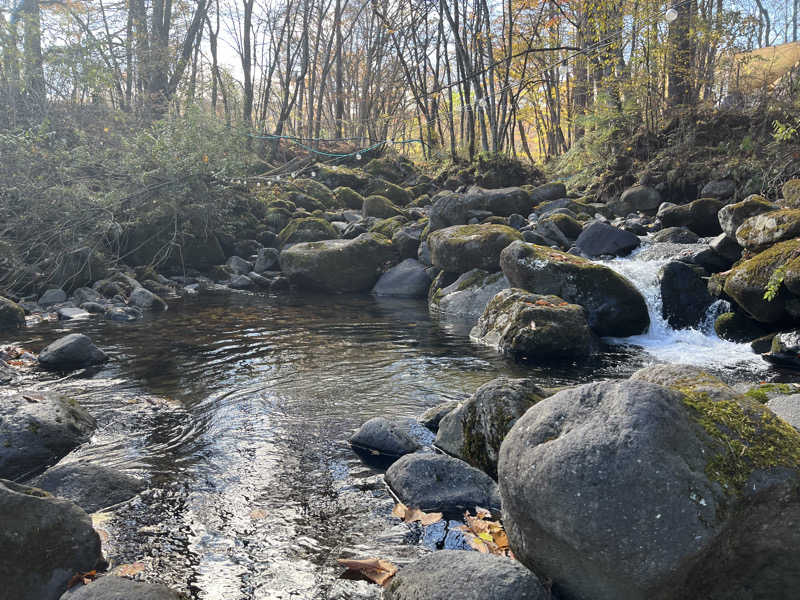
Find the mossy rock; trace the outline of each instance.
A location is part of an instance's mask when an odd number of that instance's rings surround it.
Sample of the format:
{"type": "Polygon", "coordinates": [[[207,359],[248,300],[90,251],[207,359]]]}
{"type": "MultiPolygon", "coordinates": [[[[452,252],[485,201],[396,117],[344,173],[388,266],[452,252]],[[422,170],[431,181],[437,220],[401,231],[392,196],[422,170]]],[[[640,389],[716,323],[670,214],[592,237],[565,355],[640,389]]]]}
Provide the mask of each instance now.
{"type": "Polygon", "coordinates": [[[391,240],[395,233],[401,229],[409,220],[402,215],[398,215],[393,217],[388,218],[377,221],[368,231],[379,234],[391,240]]]}
{"type": "Polygon", "coordinates": [[[424,194],[418,197],[409,205],[412,207],[420,208],[432,205],[432,200],[430,194],[424,194]]]}
{"type": "Polygon", "coordinates": [[[374,177],[382,179],[395,184],[400,184],[411,174],[413,170],[410,164],[396,157],[387,155],[373,159],[364,168],[365,171],[374,177]]]}
{"type": "Polygon", "coordinates": [[[339,237],[334,227],[326,220],[316,217],[305,217],[307,218],[292,219],[288,225],[278,234],[278,240],[282,246],[299,243],[335,239],[339,237]]]}
{"type": "Polygon", "coordinates": [[[753,194],[748,196],[740,202],[727,205],[721,208],[718,213],[718,219],[722,229],[728,237],[735,240],[737,229],[748,219],[757,215],[777,210],[778,206],[768,201],[761,195],[753,194]]]}
{"type": "Polygon", "coordinates": [[[728,312],[722,314],[717,317],[714,323],[714,328],[717,335],[722,339],[738,343],[748,343],[760,337],[764,336],[767,332],[759,323],[751,319],[740,313],[732,312],[728,312]]]}
{"type": "Polygon", "coordinates": [[[290,213],[294,212],[297,208],[297,206],[294,202],[287,198],[279,198],[269,201],[266,206],[268,208],[265,212],[263,219],[268,213],[269,209],[273,208],[277,208],[285,210],[290,213]]]}
{"type": "Polygon", "coordinates": [[[771,300],[765,300],[764,294],[776,270],[797,257],[800,252],[800,238],[779,243],[749,259],[741,262],[732,269],[725,282],[724,291],[746,312],[754,319],[762,323],[776,323],[786,316],[785,303],[789,293],[779,287],[776,296],[771,300]]]}
{"type": "Polygon", "coordinates": [[[363,190],[369,181],[369,176],[364,172],[358,169],[353,169],[341,166],[333,166],[318,164],[314,167],[315,178],[320,182],[335,192],[335,188],[345,187],[357,190],[363,190]]]}
{"type": "Polygon", "coordinates": [[[294,209],[290,210],[284,207],[279,206],[269,207],[264,218],[263,223],[270,232],[277,233],[283,230],[290,223],[294,209]]]}
{"type": "Polygon", "coordinates": [[[576,240],[583,230],[582,224],[574,218],[565,214],[556,213],[548,216],[543,219],[553,222],[558,228],[568,239],[572,241],[576,240]]]}
{"type": "Polygon", "coordinates": [[[282,198],[295,205],[295,209],[301,208],[310,212],[316,211],[318,210],[323,211],[327,208],[325,204],[312,196],[300,191],[288,191],[283,196],[282,198]]]}
{"type": "Polygon", "coordinates": [[[375,217],[381,219],[390,218],[396,216],[402,216],[407,218],[405,211],[398,207],[387,197],[379,195],[371,195],[364,198],[362,208],[362,214],[365,218],[370,217],[375,217]]]}
{"type": "Polygon", "coordinates": [[[411,203],[414,199],[412,194],[406,189],[388,181],[381,179],[373,179],[368,186],[368,192],[372,195],[379,195],[387,198],[392,201],[395,205],[401,206],[405,206],[411,203]]]}
{"type": "Polygon", "coordinates": [[[787,383],[762,383],[749,388],[744,392],[744,396],[761,404],[765,404],[769,401],[777,397],[791,395],[800,393],[800,385],[787,383]]]}
{"type": "Polygon", "coordinates": [[[783,204],[788,208],[800,209],[800,179],[790,179],[784,183],[781,189],[783,198],[783,204]]]}
{"type": "Polygon", "coordinates": [[[4,297],[0,296],[0,331],[13,331],[25,327],[26,323],[24,310],[17,304],[11,300],[4,297]]]}
{"type": "Polygon", "coordinates": [[[320,202],[324,208],[331,208],[336,206],[333,194],[327,186],[313,179],[305,178],[301,178],[291,181],[291,187],[305,194],[314,198],[320,202]]]}
{"type": "Polygon", "coordinates": [[[491,271],[499,270],[500,252],[513,241],[521,239],[521,234],[514,229],[505,225],[491,224],[458,225],[438,230],[428,236],[428,242],[430,246],[433,265],[447,272],[464,273],[476,268],[491,271]]]}
{"type": "Polygon", "coordinates": [[[487,224],[491,224],[508,226],[508,220],[506,217],[496,216],[491,216],[484,219],[481,223],[487,224]]]}
{"type": "Polygon", "coordinates": [[[208,276],[213,280],[218,282],[221,281],[225,281],[231,278],[234,274],[233,269],[225,264],[211,266],[207,271],[208,276]]]}
{"type": "Polygon", "coordinates": [[[750,249],[756,249],[800,236],[800,209],[782,209],[784,210],[771,211],[748,218],[736,231],[736,239],[740,246],[750,249]]]}
{"type": "Polygon", "coordinates": [[[364,197],[350,187],[337,187],[333,192],[334,197],[335,197],[337,204],[345,208],[359,210],[363,209],[364,197]]]}

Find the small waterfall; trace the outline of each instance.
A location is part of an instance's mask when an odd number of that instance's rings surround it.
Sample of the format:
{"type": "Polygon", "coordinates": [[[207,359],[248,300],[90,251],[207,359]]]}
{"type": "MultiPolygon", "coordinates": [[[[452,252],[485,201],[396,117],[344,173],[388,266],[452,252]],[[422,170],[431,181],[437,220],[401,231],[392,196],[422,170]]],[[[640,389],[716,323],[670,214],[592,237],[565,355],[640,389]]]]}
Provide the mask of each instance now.
{"type": "Polygon", "coordinates": [[[749,345],[730,342],[719,338],[714,331],[714,321],[718,315],[730,309],[729,303],[720,300],[710,306],[700,328],[674,330],[662,315],[662,301],[658,273],[661,267],[674,258],[668,257],[649,258],[653,253],[643,254],[640,249],[631,256],[602,262],[602,263],[628,278],[642,293],[646,301],[651,322],[650,328],[645,334],[624,338],[611,338],[607,340],[612,343],[638,346],[660,361],[701,366],[720,367],[744,366],[750,370],[768,367],[758,355],[753,353],[749,345]]]}

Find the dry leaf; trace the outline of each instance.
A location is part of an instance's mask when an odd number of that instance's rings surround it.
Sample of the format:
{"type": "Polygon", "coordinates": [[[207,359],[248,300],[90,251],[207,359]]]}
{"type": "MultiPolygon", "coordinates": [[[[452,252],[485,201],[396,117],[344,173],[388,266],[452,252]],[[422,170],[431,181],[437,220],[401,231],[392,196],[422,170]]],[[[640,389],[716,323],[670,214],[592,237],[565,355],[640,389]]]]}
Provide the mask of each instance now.
{"type": "Polygon", "coordinates": [[[402,503],[398,503],[394,508],[392,512],[392,516],[402,519],[405,523],[419,522],[424,526],[431,525],[440,521],[444,518],[442,513],[426,513],[418,508],[410,508],[402,503]]]}
{"type": "Polygon", "coordinates": [[[348,569],[339,577],[346,579],[362,579],[373,582],[384,587],[398,570],[398,567],[388,561],[381,559],[372,558],[363,560],[347,559],[338,559],[338,563],[348,569]]]}
{"type": "Polygon", "coordinates": [[[67,585],[67,589],[70,589],[80,583],[87,585],[97,578],[97,574],[96,570],[92,570],[87,572],[81,573],[77,573],[68,581],[67,585]]]}
{"type": "Polygon", "coordinates": [[[266,511],[262,509],[252,509],[249,514],[250,518],[254,520],[258,520],[265,519],[268,515],[266,511]]]}
{"type": "Polygon", "coordinates": [[[471,516],[468,511],[464,515],[465,524],[458,528],[464,532],[466,541],[471,547],[480,552],[514,558],[510,548],[507,535],[501,523],[491,519],[491,512],[476,506],[476,516],[471,516]]]}
{"type": "Polygon", "coordinates": [[[132,577],[144,571],[146,567],[144,563],[140,562],[133,563],[120,565],[114,568],[112,572],[115,576],[128,577],[132,577]]]}

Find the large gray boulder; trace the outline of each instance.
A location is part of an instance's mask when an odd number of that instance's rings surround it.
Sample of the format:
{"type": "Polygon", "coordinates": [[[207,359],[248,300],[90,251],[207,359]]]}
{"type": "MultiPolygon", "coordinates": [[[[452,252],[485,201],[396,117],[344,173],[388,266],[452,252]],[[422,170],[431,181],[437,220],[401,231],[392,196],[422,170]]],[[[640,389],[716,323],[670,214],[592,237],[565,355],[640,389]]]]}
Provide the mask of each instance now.
{"type": "Polygon", "coordinates": [[[660,193],[656,190],[647,186],[641,185],[637,185],[625,190],[618,199],[609,202],[609,207],[615,215],[624,217],[631,213],[640,212],[648,214],[655,214],[659,207],[662,201],[660,193]]]}
{"type": "Polygon", "coordinates": [[[528,409],[544,397],[544,393],[531,379],[512,379],[501,377],[482,385],[469,399],[447,414],[440,420],[435,445],[449,454],[465,461],[496,479],[498,453],[502,442],[513,425],[528,409]]]}
{"type": "Polygon", "coordinates": [[[420,448],[419,444],[404,430],[400,424],[382,417],[375,417],[365,422],[349,439],[350,444],[358,449],[376,453],[384,456],[396,458],[416,451],[420,448]]]}
{"type": "Polygon", "coordinates": [[[64,456],[89,439],[96,426],[95,420],[75,401],[53,393],[24,392],[0,398],[0,478],[19,480],[35,475],[48,466],[56,463],[64,456]]]}
{"type": "Polygon", "coordinates": [[[800,430],[800,394],[791,394],[779,396],[768,401],[766,405],[769,409],[796,429],[800,430]]]}
{"type": "Polygon", "coordinates": [[[590,258],[606,255],[623,256],[629,254],[640,245],[639,237],[629,232],[610,225],[601,221],[595,221],[583,230],[577,238],[575,245],[582,254],[590,258]]]}
{"type": "Polygon", "coordinates": [[[411,507],[417,507],[426,512],[437,511],[461,515],[466,509],[473,510],[478,506],[497,511],[500,507],[500,501],[495,482],[485,473],[458,459],[439,454],[421,453],[406,454],[386,470],[385,480],[401,502],[411,507]]]}
{"type": "Polygon", "coordinates": [[[797,330],[781,332],[774,336],[771,345],[770,352],[763,355],[763,358],[774,364],[800,370],[800,329],[797,330]]]}
{"type": "Polygon", "coordinates": [[[692,327],[696,327],[701,324],[710,305],[715,301],[708,291],[708,284],[705,271],[700,267],[675,260],[664,265],[659,271],[658,276],[660,285],[662,301],[662,315],[674,329],[682,329],[692,327]]]}
{"type": "Polygon", "coordinates": [[[64,592],[70,579],[77,573],[87,572],[95,569],[101,558],[101,541],[88,515],[76,505],[67,500],[52,497],[44,491],[0,479],[0,572],[4,576],[2,597],[11,600],[57,600],[64,592]]]}
{"type": "Polygon", "coordinates": [[[713,198],[723,200],[733,197],[736,192],[736,182],[730,179],[722,179],[718,180],[713,180],[709,182],[701,189],[700,196],[704,198],[713,198]]]}
{"type": "Polygon", "coordinates": [[[145,481],[105,466],[82,462],[72,462],[55,465],[30,482],[32,486],[42,489],[52,494],[72,501],[89,514],[128,500],[148,487],[145,481]]]}
{"type": "Polygon", "coordinates": [[[61,303],[66,302],[67,298],[66,292],[59,288],[52,288],[45,291],[39,299],[38,304],[44,308],[61,303]]]}
{"type": "Polygon", "coordinates": [[[800,542],[800,496],[796,493],[800,482],[800,434],[761,405],[738,397],[720,381],[703,375],[695,387],[690,368],[654,377],[672,385],[670,389],[643,379],[589,384],[561,392],[533,406],[514,426],[501,446],[498,470],[505,526],[516,558],[541,576],[553,579],[555,593],[571,600],[665,600],[679,598],[729,599],[733,598],[792,599],[800,585],[796,556],[800,542]]]}
{"type": "Polygon", "coordinates": [[[386,296],[412,298],[426,298],[431,283],[431,279],[425,266],[413,258],[408,258],[381,275],[371,292],[377,296],[386,296]]]}
{"type": "Polygon", "coordinates": [[[519,214],[528,215],[534,204],[526,190],[516,187],[487,190],[473,185],[465,195],[453,192],[441,192],[434,197],[430,212],[430,231],[433,232],[450,226],[467,224],[472,217],[479,216],[484,216],[487,212],[497,216],[507,217],[513,214],[519,214]]]}
{"type": "Polygon", "coordinates": [[[501,267],[511,285],[538,294],[558,296],[568,302],[581,305],[586,309],[590,327],[600,336],[623,337],[640,334],[647,330],[650,323],[645,299],[629,280],[607,267],[576,256],[545,247],[521,242],[514,242],[501,253],[501,267]]]}
{"type": "Polygon", "coordinates": [[[747,197],[742,201],[724,206],[719,210],[718,219],[721,227],[726,236],[732,240],[736,240],[736,230],[749,218],[757,215],[777,210],[778,206],[773,203],[768,201],[762,195],[752,194],[747,197]]]}
{"type": "Polygon", "coordinates": [[[517,562],[507,558],[469,551],[441,550],[429,554],[402,569],[390,580],[383,594],[384,600],[549,600],[551,596],[536,576],[517,562]]]}
{"type": "Polygon", "coordinates": [[[474,325],[483,313],[488,303],[498,292],[509,287],[509,282],[501,272],[493,273],[478,269],[474,269],[463,274],[450,285],[439,289],[431,287],[432,293],[429,299],[429,308],[431,312],[446,320],[451,319],[474,325]]]}
{"type": "Polygon", "coordinates": [[[499,292],[489,303],[477,324],[470,333],[470,339],[495,348],[519,360],[541,361],[569,359],[576,360],[585,358],[592,354],[596,346],[594,336],[589,326],[584,308],[575,304],[571,304],[556,296],[534,294],[521,289],[511,288],[499,292]]]}
{"type": "Polygon", "coordinates": [[[142,309],[155,310],[163,311],[168,309],[168,304],[158,295],[143,287],[136,287],[131,293],[128,300],[129,304],[142,309]]]}
{"type": "Polygon", "coordinates": [[[533,206],[535,207],[544,202],[549,202],[566,197],[567,193],[565,185],[560,182],[550,182],[529,190],[529,196],[533,206]]]}
{"type": "Polygon", "coordinates": [[[357,292],[368,291],[375,285],[385,265],[394,259],[394,252],[390,241],[383,236],[366,232],[351,240],[330,240],[297,244],[281,252],[280,259],[281,270],[287,275],[292,282],[301,286],[324,291],[341,292],[357,292]]]}
{"type": "Polygon", "coordinates": [[[488,271],[498,271],[500,252],[513,241],[522,239],[521,233],[512,228],[504,225],[488,224],[462,225],[444,228],[430,234],[427,241],[430,247],[433,265],[444,271],[452,273],[464,273],[473,269],[482,269],[488,271]]]}
{"type": "Polygon", "coordinates": [[[759,249],[783,241],[789,240],[800,236],[800,209],[784,209],[768,212],[751,217],[745,220],[736,231],[736,239],[740,246],[749,249],[759,249]]]}
{"type": "Polygon", "coordinates": [[[39,353],[39,364],[46,369],[74,369],[103,363],[108,360],[108,356],[101,350],[94,345],[89,337],[83,334],[73,333],[58,339],[50,344],[39,353]]]}
{"type": "Polygon", "coordinates": [[[62,600],[181,600],[183,596],[165,586],[141,582],[115,576],[104,576],[88,585],[77,586],[62,596],[62,600]]]}
{"type": "Polygon", "coordinates": [[[657,215],[662,224],[667,227],[678,227],[683,226],[689,229],[701,237],[717,235],[722,231],[718,217],[718,213],[724,205],[723,201],[712,198],[702,198],[685,205],[676,205],[669,203],[663,203],[659,209],[657,215]]]}

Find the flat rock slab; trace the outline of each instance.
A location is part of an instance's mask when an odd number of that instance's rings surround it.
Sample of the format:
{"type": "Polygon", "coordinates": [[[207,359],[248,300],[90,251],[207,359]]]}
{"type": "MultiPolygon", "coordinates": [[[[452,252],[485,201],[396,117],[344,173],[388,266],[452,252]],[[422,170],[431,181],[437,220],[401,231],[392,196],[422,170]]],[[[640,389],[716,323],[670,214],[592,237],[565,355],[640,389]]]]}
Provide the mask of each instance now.
{"type": "Polygon", "coordinates": [[[181,600],[182,596],[176,592],[164,586],[134,581],[125,578],[112,576],[105,576],[89,584],[76,587],[60,597],[64,600],[181,600]]]}
{"type": "Polygon", "coordinates": [[[39,353],[39,361],[42,367],[50,369],[74,369],[103,363],[108,360],[108,356],[93,344],[90,338],[86,335],[75,333],[62,337],[50,344],[39,353]]]}

